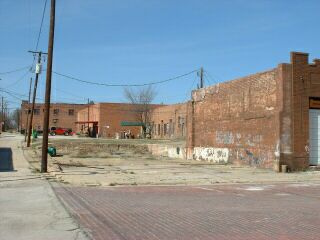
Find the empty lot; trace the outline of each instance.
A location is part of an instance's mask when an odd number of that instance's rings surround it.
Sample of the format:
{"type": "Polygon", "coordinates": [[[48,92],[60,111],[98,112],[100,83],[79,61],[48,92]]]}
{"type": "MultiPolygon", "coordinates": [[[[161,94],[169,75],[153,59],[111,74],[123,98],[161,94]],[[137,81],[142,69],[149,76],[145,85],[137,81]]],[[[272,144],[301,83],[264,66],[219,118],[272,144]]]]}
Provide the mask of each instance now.
{"type": "MultiPolygon", "coordinates": [[[[59,156],[55,157],[49,159],[51,174],[55,176],[59,181],[79,186],[105,186],[128,185],[206,185],[226,183],[261,183],[284,182],[320,182],[320,171],[313,171],[299,172],[286,174],[276,173],[271,170],[240,166],[230,165],[214,165],[210,163],[173,158],[152,155],[148,150],[147,144],[169,145],[169,144],[181,146],[181,142],[137,140],[107,140],[85,139],[51,139],[51,145],[56,147],[59,156]]],[[[29,161],[34,167],[39,168],[39,163],[41,154],[40,149],[40,143],[35,143],[32,149],[26,151],[29,161]]]]}

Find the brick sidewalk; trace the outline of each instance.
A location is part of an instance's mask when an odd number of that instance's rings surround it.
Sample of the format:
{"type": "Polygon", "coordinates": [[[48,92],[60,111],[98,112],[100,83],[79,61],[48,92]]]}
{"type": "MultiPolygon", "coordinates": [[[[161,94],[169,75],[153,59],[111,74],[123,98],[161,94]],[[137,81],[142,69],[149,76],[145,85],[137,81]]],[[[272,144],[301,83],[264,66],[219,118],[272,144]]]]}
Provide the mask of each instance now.
{"type": "Polygon", "coordinates": [[[161,239],[166,240],[179,239],[183,240],[206,239],[244,240],[253,239],[257,240],[272,239],[285,240],[320,239],[320,185],[312,184],[305,185],[301,184],[283,184],[279,185],[225,185],[173,187],[116,187],[104,188],[72,187],[56,186],[55,191],[71,211],[80,224],[91,232],[93,239],[110,239],[114,240],[121,239],[131,240],[154,239],[161,239]]]}

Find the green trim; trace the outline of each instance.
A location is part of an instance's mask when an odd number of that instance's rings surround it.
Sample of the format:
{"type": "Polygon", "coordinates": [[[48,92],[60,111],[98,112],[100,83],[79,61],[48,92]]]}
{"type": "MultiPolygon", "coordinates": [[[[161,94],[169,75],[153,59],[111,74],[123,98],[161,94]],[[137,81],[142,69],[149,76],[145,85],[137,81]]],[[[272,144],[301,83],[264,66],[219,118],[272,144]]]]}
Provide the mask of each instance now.
{"type": "Polygon", "coordinates": [[[122,126],[144,126],[144,123],[140,122],[135,122],[123,121],[119,124],[122,126]]]}

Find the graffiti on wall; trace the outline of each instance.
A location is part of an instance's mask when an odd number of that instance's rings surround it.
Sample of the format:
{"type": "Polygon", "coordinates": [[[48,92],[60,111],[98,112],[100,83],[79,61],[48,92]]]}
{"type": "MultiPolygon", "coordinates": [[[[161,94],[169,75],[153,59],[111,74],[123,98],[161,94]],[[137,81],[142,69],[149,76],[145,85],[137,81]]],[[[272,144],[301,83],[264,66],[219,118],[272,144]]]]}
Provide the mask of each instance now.
{"type": "Polygon", "coordinates": [[[240,163],[242,162],[247,164],[251,166],[264,166],[268,164],[275,159],[275,153],[274,153],[270,150],[264,149],[266,150],[257,150],[245,148],[234,148],[236,149],[232,149],[232,150],[229,155],[230,155],[229,162],[233,162],[236,161],[240,163]]]}
{"type": "Polygon", "coordinates": [[[216,131],[216,143],[220,144],[224,144],[228,145],[235,144],[238,146],[242,145],[246,145],[252,147],[262,142],[263,141],[263,137],[261,134],[253,135],[249,134],[245,134],[241,135],[241,133],[234,133],[230,131],[216,131]]]}
{"type": "Polygon", "coordinates": [[[227,163],[229,158],[229,152],[228,148],[221,148],[199,147],[195,147],[193,151],[193,159],[200,161],[206,161],[216,163],[227,163]]]}
{"type": "Polygon", "coordinates": [[[226,131],[216,131],[216,142],[220,144],[233,144],[234,142],[234,134],[232,132],[226,131]]]}

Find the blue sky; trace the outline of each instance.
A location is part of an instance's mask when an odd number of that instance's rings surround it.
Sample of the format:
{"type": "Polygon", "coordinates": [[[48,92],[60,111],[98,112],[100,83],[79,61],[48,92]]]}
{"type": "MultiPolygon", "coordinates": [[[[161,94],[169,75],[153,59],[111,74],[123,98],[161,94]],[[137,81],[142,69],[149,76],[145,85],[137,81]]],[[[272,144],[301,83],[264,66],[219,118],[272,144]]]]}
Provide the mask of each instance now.
{"type": "MultiPolygon", "coordinates": [[[[316,0],[224,0],[79,0],[56,0],[56,21],[54,58],[53,67],[55,71],[90,81],[120,84],[141,83],[164,80],[203,67],[213,78],[206,78],[206,85],[229,80],[275,67],[278,63],[289,62],[289,51],[301,51],[310,53],[310,59],[320,57],[320,50],[318,25],[320,1],[316,0]]],[[[34,50],[41,19],[44,0],[0,0],[0,73],[32,64],[33,58],[27,50],[34,50]]],[[[52,102],[69,102],[84,103],[87,97],[97,102],[125,102],[122,87],[100,87],[83,84],[53,74],[52,102]]],[[[190,97],[190,90],[195,88],[198,80],[195,73],[179,80],[156,86],[157,96],[154,102],[173,103],[187,101],[190,97]]],[[[1,75],[0,87],[26,95],[28,91],[29,78],[34,75],[26,70],[11,74],[1,75]]],[[[50,0],[48,0],[44,24],[39,46],[39,50],[47,51],[48,37],[50,0]]],[[[44,93],[45,71],[40,78],[38,94],[39,98],[43,98],[44,93]]],[[[18,106],[18,100],[4,93],[12,108],[18,106]]]]}

